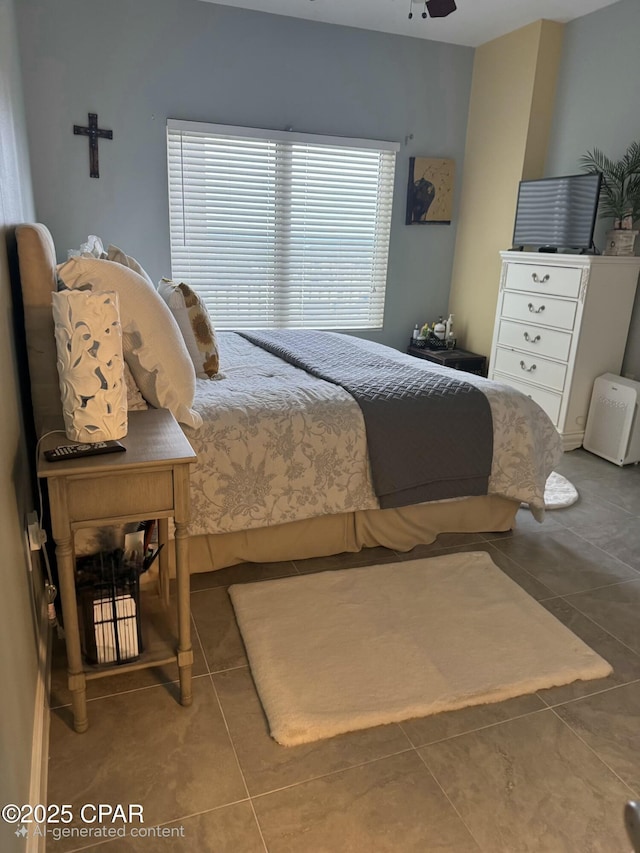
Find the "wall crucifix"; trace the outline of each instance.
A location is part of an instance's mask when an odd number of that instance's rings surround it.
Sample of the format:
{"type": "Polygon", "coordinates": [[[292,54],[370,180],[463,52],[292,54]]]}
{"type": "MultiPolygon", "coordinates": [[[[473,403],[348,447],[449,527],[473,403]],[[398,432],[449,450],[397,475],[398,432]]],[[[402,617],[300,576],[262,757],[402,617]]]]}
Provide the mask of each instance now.
{"type": "Polygon", "coordinates": [[[110,130],[105,130],[98,128],[98,116],[94,113],[88,113],[88,127],[74,125],[73,131],[75,135],[85,135],[89,137],[90,171],[90,177],[95,178],[99,178],[98,138],[113,139],[113,132],[110,130]]]}

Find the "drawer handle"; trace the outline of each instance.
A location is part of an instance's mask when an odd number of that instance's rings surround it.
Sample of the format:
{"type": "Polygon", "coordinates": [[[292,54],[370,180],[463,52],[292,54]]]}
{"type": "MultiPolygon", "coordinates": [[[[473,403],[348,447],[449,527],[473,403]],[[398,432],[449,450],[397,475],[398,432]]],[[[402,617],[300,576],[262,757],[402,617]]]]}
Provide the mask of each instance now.
{"type": "Polygon", "coordinates": [[[539,334],[532,338],[529,334],[529,333],[525,331],[523,336],[524,336],[525,341],[530,342],[535,344],[541,340],[541,336],[539,334]]]}
{"type": "Polygon", "coordinates": [[[528,303],[528,308],[531,313],[540,313],[544,311],[546,306],[542,305],[536,309],[532,303],[528,303]]]}
{"type": "Polygon", "coordinates": [[[527,371],[527,372],[531,372],[536,370],[536,365],[535,363],[528,367],[526,366],[525,362],[521,359],[520,364],[521,369],[527,371]]]}
{"type": "Polygon", "coordinates": [[[532,278],[535,283],[542,283],[542,284],[546,283],[549,279],[550,278],[549,274],[545,274],[541,279],[538,276],[536,272],[532,273],[532,278]]]}

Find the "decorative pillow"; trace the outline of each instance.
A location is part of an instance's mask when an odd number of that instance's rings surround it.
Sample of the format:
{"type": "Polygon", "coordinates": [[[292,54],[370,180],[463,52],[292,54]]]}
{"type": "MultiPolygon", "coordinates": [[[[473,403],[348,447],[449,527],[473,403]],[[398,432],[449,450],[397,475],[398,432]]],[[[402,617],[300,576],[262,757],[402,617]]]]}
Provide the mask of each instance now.
{"type": "Polygon", "coordinates": [[[58,276],[67,288],[90,287],[101,290],[112,290],[118,292],[122,327],[124,357],[144,398],[153,406],[170,410],[179,422],[195,428],[202,426],[202,418],[192,408],[195,391],[195,372],[180,331],[169,309],[153,287],[149,287],[145,279],[128,267],[106,260],[75,257],[57,267],[58,276]]]}
{"type": "Polygon", "coordinates": [[[143,277],[148,282],[151,287],[155,287],[150,277],[136,259],[127,255],[119,248],[110,243],[106,255],[106,259],[118,263],[131,269],[143,277]]]}
{"type": "Polygon", "coordinates": [[[176,284],[173,280],[162,278],[158,286],[158,291],[170,309],[180,329],[198,378],[211,378],[217,374],[219,369],[219,354],[215,335],[206,306],[197,293],[188,285],[184,283],[176,284]]]}
{"type": "Polygon", "coordinates": [[[130,411],[148,410],[148,405],[142,396],[129,367],[125,360],[124,365],[124,378],[127,394],[127,410],[130,411]]]}

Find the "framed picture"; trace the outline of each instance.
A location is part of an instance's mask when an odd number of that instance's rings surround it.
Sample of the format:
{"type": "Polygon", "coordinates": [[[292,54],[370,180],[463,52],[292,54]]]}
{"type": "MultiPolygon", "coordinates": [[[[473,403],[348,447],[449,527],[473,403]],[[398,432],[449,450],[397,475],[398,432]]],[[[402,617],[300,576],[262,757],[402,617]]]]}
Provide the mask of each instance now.
{"type": "Polygon", "coordinates": [[[406,224],[426,224],[431,223],[450,224],[452,212],[454,174],[455,162],[451,159],[411,157],[409,163],[409,171],[407,195],[406,224]]]}

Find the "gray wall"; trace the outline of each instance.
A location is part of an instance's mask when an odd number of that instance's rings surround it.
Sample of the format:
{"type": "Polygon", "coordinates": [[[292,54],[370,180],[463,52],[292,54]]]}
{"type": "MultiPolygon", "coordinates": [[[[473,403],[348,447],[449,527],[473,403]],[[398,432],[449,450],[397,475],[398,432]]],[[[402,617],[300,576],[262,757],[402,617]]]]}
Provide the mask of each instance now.
{"type": "Polygon", "coordinates": [[[473,59],[473,49],[229,8],[188,0],[20,0],[18,14],[29,136],[37,215],[53,232],[60,256],[94,232],[140,259],[155,281],[170,270],[166,177],[165,125],[167,117],[309,132],[400,141],[413,134],[398,156],[384,331],[376,339],[403,348],[414,323],[446,312],[456,225],[404,226],[405,198],[409,155],[453,157],[461,172],[473,59]],[[114,131],[114,140],[100,142],[100,180],[88,178],[88,140],[72,136],[73,123],[86,124],[88,111],[98,113],[100,126],[114,131]]]}
{"type": "MultiPolygon", "coordinates": [[[[6,243],[12,244],[13,224],[32,218],[33,212],[27,153],[13,0],[0,0],[0,324],[0,366],[2,405],[0,421],[0,544],[2,549],[0,593],[0,683],[3,687],[0,702],[0,804],[28,802],[37,674],[37,660],[29,567],[23,536],[23,522],[26,512],[32,510],[23,425],[20,412],[18,369],[12,322],[13,311],[6,243]]],[[[0,849],[6,852],[24,850],[25,842],[14,835],[15,826],[0,822],[0,849]]]]}
{"type": "MultiPolygon", "coordinates": [[[[622,0],[616,4],[567,24],[565,30],[563,59],[559,78],[554,120],[546,170],[549,175],[578,173],[580,154],[597,147],[616,160],[633,140],[640,140],[640,86],[638,80],[638,63],[640,39],[640,3],[636,0],[622,0]]],[[[638,293],[632,318],[622,372],[640,381],[640,293],[638,293]]],[[[609,221],[600,221],[595,240],[601,249],[604,245],[603,232],[613,224],[609,221]]],[[[606,342],[598,341],[593,345],[606,346],[606,342]]]]}

